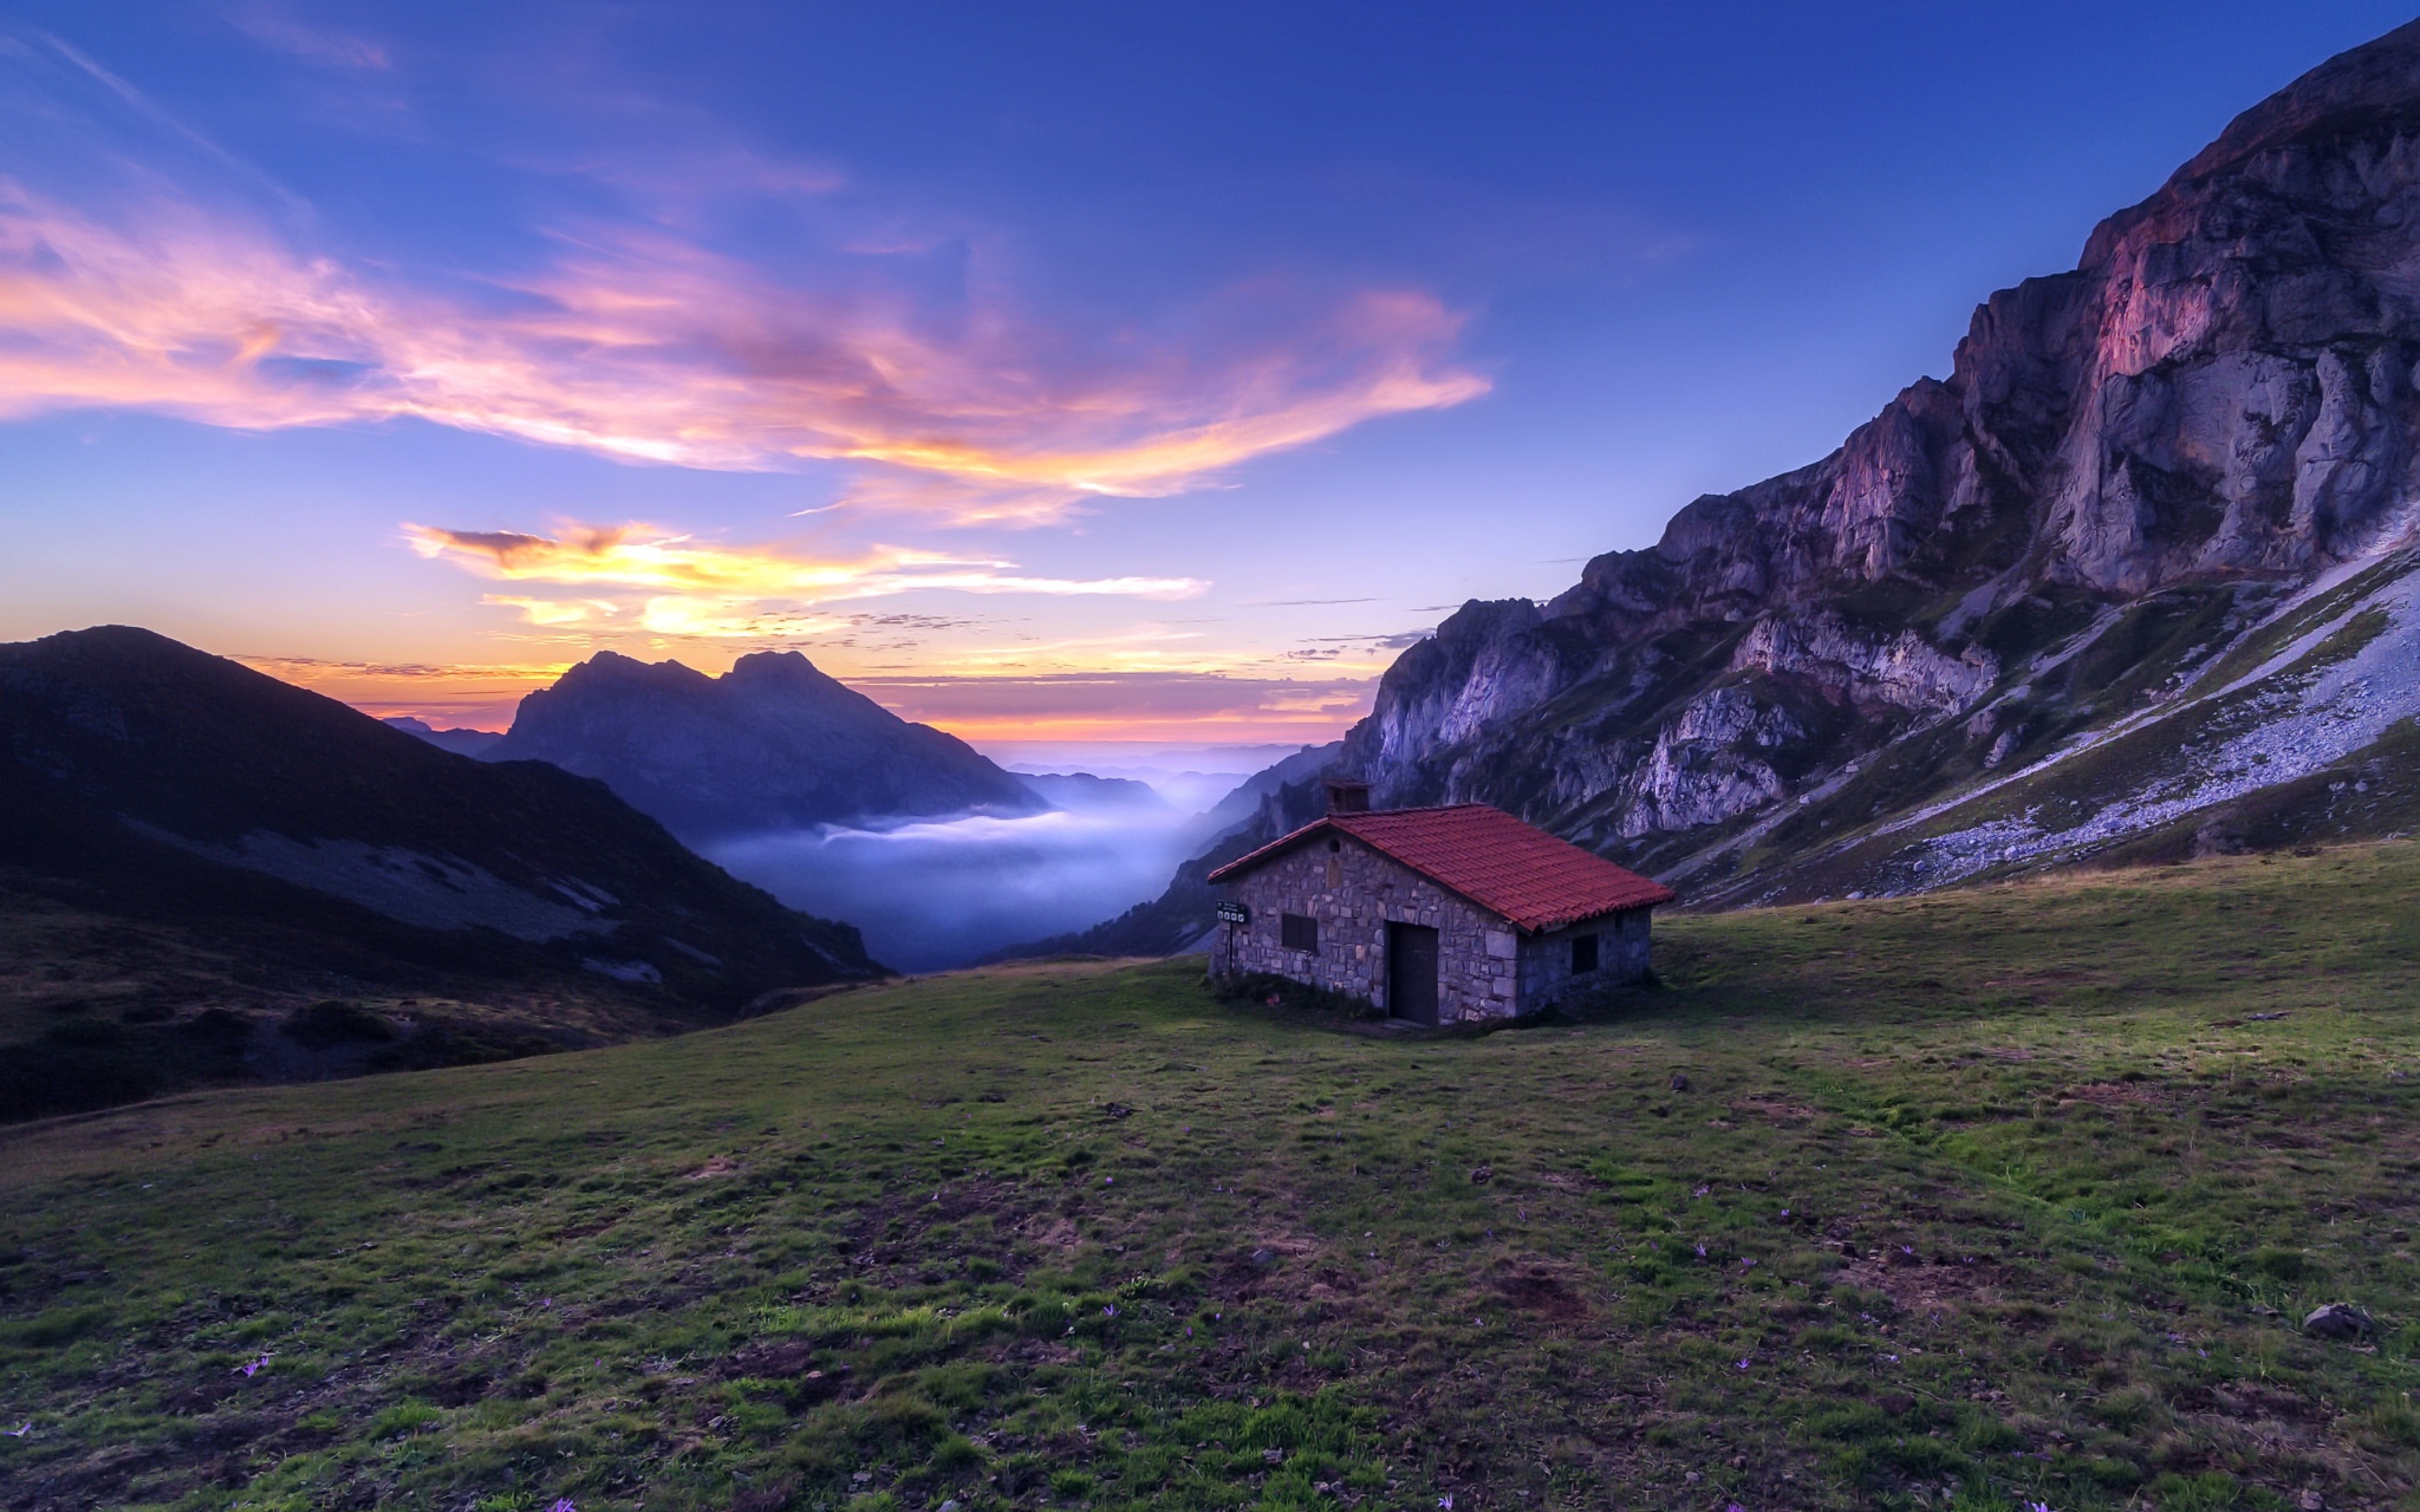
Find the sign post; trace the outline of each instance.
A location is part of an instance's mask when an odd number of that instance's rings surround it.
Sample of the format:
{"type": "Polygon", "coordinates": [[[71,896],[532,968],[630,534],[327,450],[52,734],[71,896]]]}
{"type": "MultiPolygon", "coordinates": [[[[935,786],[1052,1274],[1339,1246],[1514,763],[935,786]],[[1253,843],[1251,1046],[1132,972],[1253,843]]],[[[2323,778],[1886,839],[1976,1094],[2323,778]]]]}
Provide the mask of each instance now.
{"type": "Polygon", "coordinates": [[[1232,900],[1220,900],[1216,906],[1217,917],[1225,927],[1227,976],[1233,977],[1234,935],[1236,931],[1249,922],[1249,908],[1241,903],[1232,900]]]}

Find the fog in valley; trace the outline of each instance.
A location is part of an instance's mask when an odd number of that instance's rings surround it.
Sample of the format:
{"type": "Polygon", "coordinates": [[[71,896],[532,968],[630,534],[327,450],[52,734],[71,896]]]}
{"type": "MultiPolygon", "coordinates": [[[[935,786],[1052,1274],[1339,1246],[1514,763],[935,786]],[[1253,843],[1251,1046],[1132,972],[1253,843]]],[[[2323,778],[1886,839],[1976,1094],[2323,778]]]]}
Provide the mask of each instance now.
{"type": "Polygon", "coordinates": [[[1191,817],[1172,810],[1156,821],[1128,814],[1054,812],[1017,818],[976,817],[910,824],[887,830],[821,829],[767,834],[708,845],[706,853],[736,876],[763,887],[795,909],[860,925],[871,953],[887,965],[909,973],[963,965],[995,949],[1089,927],[1162,891],[1176,865],[1193,852],[1191,817]]]}
{"type": "Polygon", "coordinates": [[[1200,851],[1212,836],[1201,813],[1266,762],[1295,748],[1247,747],[1219,749],[1051,749],[999,752],[1025,773],[1081,771],[1149,784],[1148,791],[1126,786],[1089,800],[1053,792],[1063,810],[1023,817],[972,816],[871,828],[823,827],[760,834],[706,844],[705,853],[735,875],[766,888],[793,908],[859,925],[875,958],[910,974],[964,965],[998,949],[1091,927],[1162,892],[1178,864],[1200,851]]]}

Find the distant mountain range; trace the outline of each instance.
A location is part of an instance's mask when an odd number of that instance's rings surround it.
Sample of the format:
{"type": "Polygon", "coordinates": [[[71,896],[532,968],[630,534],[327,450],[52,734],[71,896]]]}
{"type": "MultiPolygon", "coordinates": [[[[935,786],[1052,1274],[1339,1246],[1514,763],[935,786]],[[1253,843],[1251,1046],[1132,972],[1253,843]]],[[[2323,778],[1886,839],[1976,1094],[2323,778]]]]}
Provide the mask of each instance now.
{"type": "Polygon", "coordinates": [[[1163,819],[1175,816],[1179,810],[1148,783],[1131,779],[1107,778],[1087,773],[1014,774],[1009,775],[1049,807],[1066,811],[1101,814],[1125,814],[1163,819]]]}
{"type": "Polygon", "coordinates": [[[501,733],[464,728],[437,728],[419,718],[411,717],[395,717],[382,719],[382,723],[454,753],[475,758],[485,754],[504,738],[501,733]]]}
{"type": "Polygon", "coordinates": [[[619,796],[692,842],[764,831],[970,813],[1018,815],[1046,811],[1053,803],[953,735],[905,720],[821,671],[798,652],[743,656],[725,674],[711,677],[675,661],[650,664],[604,651],[522,700],[508,733],[477,754],[489,762],[536,760],[602,781],[619,796]]]}
{"type": "MultiPolygon", "coordinates": [[[[39,1068],[96,1061],[70,1050],[168,1034],[209,1012],[216,1042],[244,1047],[212,1074],[261,1072],[259,1024],[314,999],[395,998],[515,1004],[504,1038],[583,1040],[729,1018],[768,991],[836,985],[881,975],[852,928],[798,914],[697,856],[600,784],[537,762],[478,763],[443,751],[336,702],[140,629],[106,626],[0,647],[0,1117],[45,1105],[39,1068]]],[[[143,1050],[153,1088],[183,1081],[173,1039],[143,1050]]],[[[186,1072],[210,1058],[183,1055],[186,1072]]]]}

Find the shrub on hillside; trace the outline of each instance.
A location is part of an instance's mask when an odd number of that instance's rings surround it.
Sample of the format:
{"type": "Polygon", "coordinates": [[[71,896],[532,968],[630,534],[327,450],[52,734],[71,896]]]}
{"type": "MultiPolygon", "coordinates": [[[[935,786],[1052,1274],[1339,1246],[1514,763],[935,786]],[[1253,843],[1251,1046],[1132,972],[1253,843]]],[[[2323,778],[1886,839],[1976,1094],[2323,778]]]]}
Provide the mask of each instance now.
{"type": "Polygon", "coordinates": [[[385,1020],[356,1003],[332,999],[312,1003],[287,1015],[280,1026],[286,1034],[297,1042],[315,1049],[326,1049],[344,1044],[392,1041],[396,1033],[385,1020]]]}
{"type": "Polygon", "coordinates": [[[1365,1000],[1269,973],[1252,972],[1212,977],[1212,991],[1219,1001],[1232,1004],[1247,1003],[1326,1013],[1352,1020],[1384,1017],[1384,1010],[1365,1000]]]}

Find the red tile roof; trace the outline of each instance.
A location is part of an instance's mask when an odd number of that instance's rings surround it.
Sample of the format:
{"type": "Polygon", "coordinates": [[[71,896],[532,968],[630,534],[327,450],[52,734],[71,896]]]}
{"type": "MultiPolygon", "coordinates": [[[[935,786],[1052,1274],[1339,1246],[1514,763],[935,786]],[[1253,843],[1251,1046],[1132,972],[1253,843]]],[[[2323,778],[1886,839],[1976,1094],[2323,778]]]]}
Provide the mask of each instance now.
{"type": "Polygon", "coordinates": [[[1332,813],[1209,873],[1209,882],[1225,882],[1322,833],[1345,833],[1528,931],[1542,931],[1625,909],[1672,903],[1678,897],[1671,889],[1537,828],[1492,806],[1473,804],[1435,808],[1332,813]]]}

